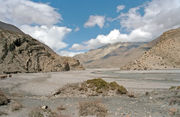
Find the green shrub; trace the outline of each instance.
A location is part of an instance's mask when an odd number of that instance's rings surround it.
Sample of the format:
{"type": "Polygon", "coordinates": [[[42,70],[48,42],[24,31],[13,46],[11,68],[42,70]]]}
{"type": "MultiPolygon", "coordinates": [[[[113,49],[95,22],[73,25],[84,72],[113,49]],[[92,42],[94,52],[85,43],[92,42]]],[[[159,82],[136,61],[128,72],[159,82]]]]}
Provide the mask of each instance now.
{"type": "Polygon", "coordinates": [[[117,90],[117,94],[126,94],[127,92],[126,88],[123,86],[119,86],[117,90]]]}
{"type": "Polygon", "coordinates": [[[89,86],[90,88],[94,88],[94,86],[97,90],[104,89],[108,89],[109,88],[109,84],[104,80],[100,78],[96,79],[88,80],[86,82],[89,86]]]}

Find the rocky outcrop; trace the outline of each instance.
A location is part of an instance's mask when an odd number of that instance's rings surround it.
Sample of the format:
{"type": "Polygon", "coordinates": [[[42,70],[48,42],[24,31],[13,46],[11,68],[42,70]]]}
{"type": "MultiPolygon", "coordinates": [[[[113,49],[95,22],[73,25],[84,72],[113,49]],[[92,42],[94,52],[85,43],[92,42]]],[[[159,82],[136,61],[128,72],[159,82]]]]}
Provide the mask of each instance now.
{"type": "Polygon", "coordinates": [[[169,69],[180,68],[180,28],[177,29],[174,29],[166,32],[162,34],[159,38],[155,40],[156,42],[156,43],[151,49],[147,51],[138,59],[133,62],[130,63],[120,68],[123,70],[143,70],[160,69],[169,69]]]}
{"type": "Polygon", "coordinates": [[[78,60],[68,57],[63,57],[58,55],[52,50],[47,46],[34,39],[30,36],[23,33],[16,32],[5,30],[0,29],[0,73],[8,73],[37,72],[56,72],[60,71],[77,70],[83,69],[83,68],[78,60]]]}

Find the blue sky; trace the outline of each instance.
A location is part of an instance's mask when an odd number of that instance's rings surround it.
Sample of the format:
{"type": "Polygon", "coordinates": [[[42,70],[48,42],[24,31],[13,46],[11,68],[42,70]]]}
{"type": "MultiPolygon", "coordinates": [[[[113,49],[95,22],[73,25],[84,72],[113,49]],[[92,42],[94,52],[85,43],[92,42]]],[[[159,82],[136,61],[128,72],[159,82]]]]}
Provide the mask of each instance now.
{"type": "Polygon", "coordinates": [[[119,42],[145,42],[153,40],[165,31],[174,28],[180,27],[180,0],[0,0],[0,8],[4,10],[0,10],[0,20],[17,26],[26,33],[46,44],[59,54],[61,55],[70,56],[106,45],[107,44],[113,44],[119,42]]]}
{"type": "Polygon", "coordinates": [[[71,28],[74,29],[78,27],[79,27],[80,30],[76,32],[72,32],[65,37],[64,42],[68,43],[70,45],[66,48],[63,49],[66,50],[70,47],[75,43],[78,43],[89,40],[90,38],[94,38],[99,34],[106,34],[108,33],[115,28],[118,29],[120,29],[120,24],[118,21],[112,22],[106,22],[104,28],[100,28],[97,26],[90,28],[86,28],[85,29],[84,24],[88,19],[90,15],[99,15],[109,17],[117,17],[118,14],[120,14],[116,12],[116,7],[119,5],[123,5],[127,7],[121,11],[124,12],[126,12],[131,8],[138,6],[150,0],[34,0],[32,1],[38,2],[49,3],[52,7],[57,8],[57,11],[62,15],[63,19],[64,20],[60,23],[57,24],[60,26],[66,26],[71,28]]]}

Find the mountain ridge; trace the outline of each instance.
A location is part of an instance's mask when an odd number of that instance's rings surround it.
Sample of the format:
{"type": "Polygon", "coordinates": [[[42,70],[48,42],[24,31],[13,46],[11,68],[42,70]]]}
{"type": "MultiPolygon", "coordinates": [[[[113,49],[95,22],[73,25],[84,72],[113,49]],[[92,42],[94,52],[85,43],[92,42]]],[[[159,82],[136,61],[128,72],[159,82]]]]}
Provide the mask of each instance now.
{"type": "Polygon", "coordinates": [[[176,28],[178,29],[173,29],[163,33],[160,37],[155,40],[156,42],[156,44],[149,50],[144,53],[141,57],[134,61],[133,61],[122,67],[121,66],[121,70],[144,70],[161,69],[169,69],[180,68],[180,28],[176,28]]]}
{"type": "Polygon", "coordinates": [[[54,72],[63,71],[76,70],[80,70],[84,69],[83,67],[78,60],[68,57],[64,57],[60,56],[54,52],[51,48],[28,35],[21,32],[17,27],[13,26],[13,31],[12,28],[8,28],[9,26],[11,27],[12,25],[4,25],[5,23],[2,24],[7,28],[5,30],[4,27],[0,27],[0,73],[19,73],[40,72],[54,72]]]}

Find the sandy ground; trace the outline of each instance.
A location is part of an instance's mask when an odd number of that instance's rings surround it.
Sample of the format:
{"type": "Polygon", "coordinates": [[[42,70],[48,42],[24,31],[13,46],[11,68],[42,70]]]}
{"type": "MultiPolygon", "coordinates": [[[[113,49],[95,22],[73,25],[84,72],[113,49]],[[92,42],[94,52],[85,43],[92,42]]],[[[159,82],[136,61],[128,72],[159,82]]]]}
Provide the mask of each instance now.
{"type": "MultiPolygon", "coordinates": [[[[43,105],[47,105],[53,109],[56,110],[57,107],[61,105],[66,106],[64,107],[68,108],[61,113],[71,116],[69,117],[79,117],[78,110],[78,105],[80,101],[87,100],[100,100],[107,106],[108,110],[108,117],[124,117],[128,116],[135,117],[169,117],[168,110],[170,107],[166,101],[158,100],[159,96],[163,96],[162,92],[167,90],[172,86],[180,86],[180,70],[163,70],[155,71],[157,70],[151,71],[119,71],[119,69],[88,69],[83,71],[76,71],[49,73],[39,73],[19,74],[15,74],[10,78],[5,79],[0,81],[0,87],[10,98],[19,102],[25,107],[21,110],[16,112],[12,112],[8,110],[9,106],[1,106],[0,111],[6,111],[9,117],[28,117],[28,112],[35,107],[41,106],[43,105]],[[107,81],[115,81],[122,85],[123,85],[127,88],[129,92],[134,92],[138,98],[130,98],[126,96],[114,97],[90,97],[86,98],[80,97],[58,97],[48,98],[55,92],[60,88],[69,83],[75,83],[85,81],[88,79],[92,79],[94,78],[102,78],[107,81]],[[152,92],[152,97],[143,95],[146,91],[161,92],[161,95],[156,96],[152,92]]],[[[172,108],[180,108],[180,105],[173,105],[172,108]]],[[[178,114],[174,116],[179,116],[178,114]]]]}

